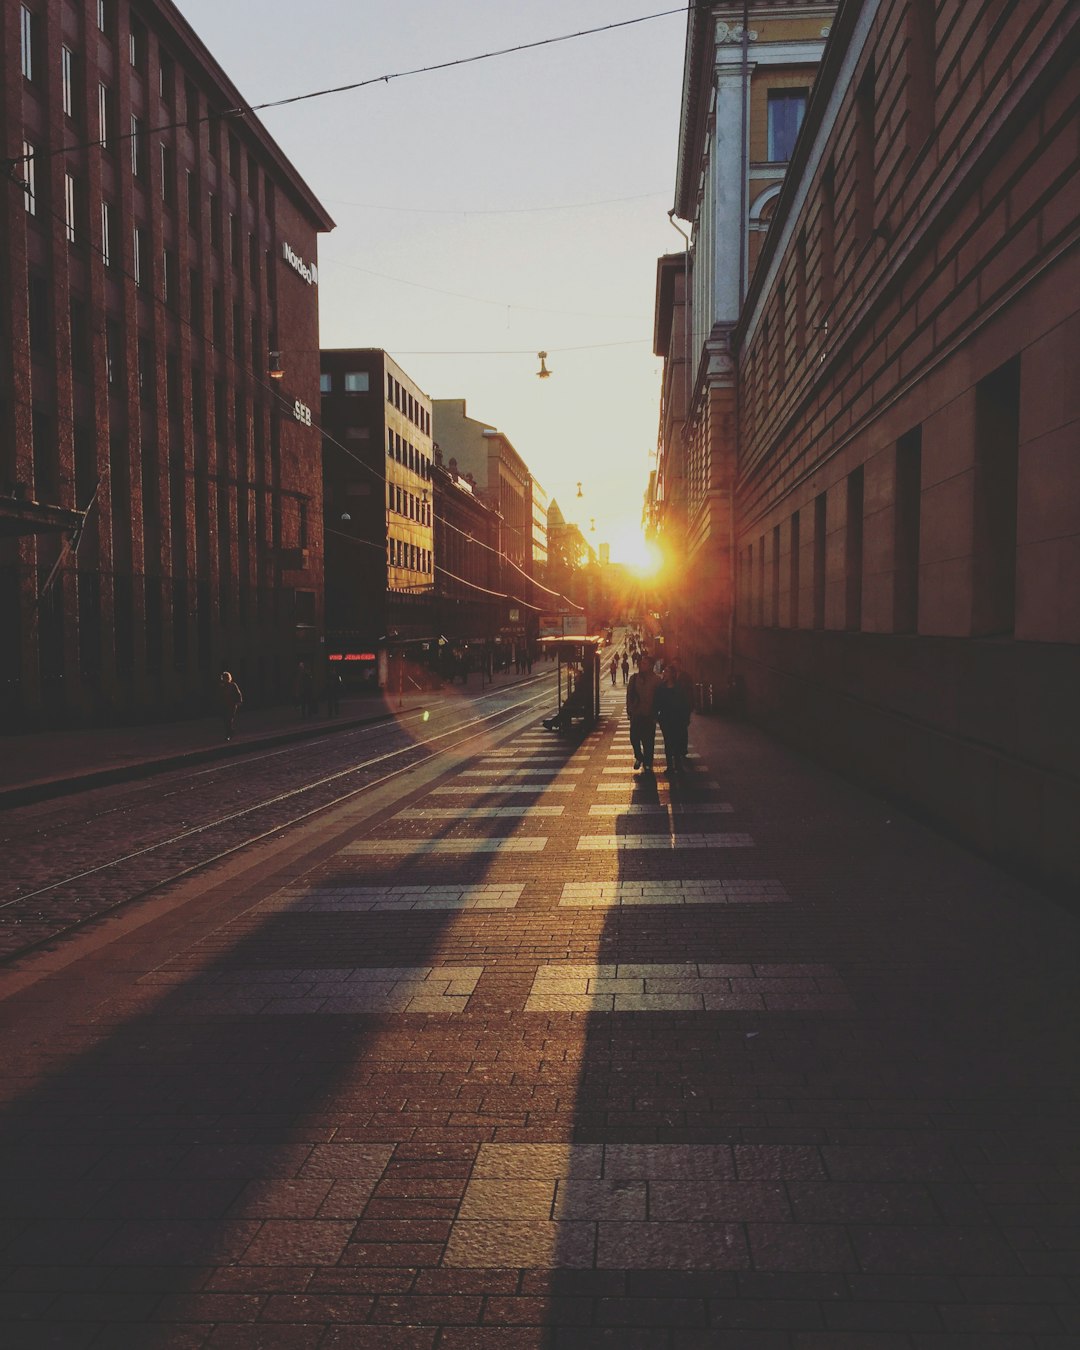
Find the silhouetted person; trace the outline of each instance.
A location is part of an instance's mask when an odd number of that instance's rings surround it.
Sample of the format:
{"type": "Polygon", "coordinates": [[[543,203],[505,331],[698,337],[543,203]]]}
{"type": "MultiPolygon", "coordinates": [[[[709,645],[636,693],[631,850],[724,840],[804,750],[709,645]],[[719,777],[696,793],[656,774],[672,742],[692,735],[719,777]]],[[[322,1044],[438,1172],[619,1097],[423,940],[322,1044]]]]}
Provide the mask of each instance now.
{"type": "Polygon", "coordinates": [[[220,677],[219,692],[219,699],[223,720],[226,741],[231,741],[235,727],[236,719],[239,709],[243,702],[242,693],[229,671],[223,671],[220,677]]]}
{"type": "Polygon", "coordinates": [[[688,675],[680,670],[677,661],[671,660],[666,664],[663,680],[657,692],[656,702],[657,714],[664,742],[666,762],[665,769],[667,773],[679,772],[685,767],[683,762],[688,750],[688,731],[692,708],[692,686],[688,675]]]}
{"type": "Polygon", "coordinates": [[[339,711],[342,682],[341,674],[332,666],[327,672],[326,679],[326,695],[327,717],[335,717],[339,711]]]}
{"type": "Polygon", "coordinates": [[[656,696],[660,682],[653,669],[653,661],[647,652],[640,656],[639,669],[631,678],[627,687],[626,708],[630,724],[630,738],[635,757],[634,770],[644,767],[647,772],[652,772],[654,754],[656,723],[656,696]]]}
{"type": "Polygon", "coordinates": [[[295,685],[295,697],[301,716],[307,717],[313,714],[315,710],[313,676],[302,660],[298,666],[295,685]]]}

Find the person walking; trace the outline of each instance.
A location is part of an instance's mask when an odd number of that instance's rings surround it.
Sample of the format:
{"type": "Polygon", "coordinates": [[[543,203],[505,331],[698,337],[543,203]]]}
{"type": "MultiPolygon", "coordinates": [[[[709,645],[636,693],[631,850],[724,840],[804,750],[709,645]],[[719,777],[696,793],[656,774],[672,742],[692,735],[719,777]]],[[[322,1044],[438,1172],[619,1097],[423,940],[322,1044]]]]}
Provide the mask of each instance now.
{"type": "Polygon", "coordinates": [[[688,749],[688,731],[692,707],[689,678],[680,669],[676,660],[671,660],[666,664],[663,680],[657,692],[657,715],[663,738],[666,759],[665,772],[669,774],[682,772],[685,768],[684,760],[688,749]]]}
{"type": "Polygon", "coordinates": [[[301,661],[298,666],[295,685],[295,696],[301,717],[311,716],[315,711],[313,678],[305,663],[301,661]]]}
{"type": "Polygon", "coordinates": [[[616,684],[619,663],[617,654],[613,654],[610,663],[610,673],[611,683],[614,688],[616,684]]]}
{"type": "Polygon", "coordinates": [[[621,666],[622,676],[622,682],[625,687],[627,685],[629,673],[629,657],[624,649],[622,656],[621,666]]]}
{"type": "Polygon", "coordinates": [[[229,671],[223,671],[220,676],[219,691],[219,701],[222,714],[226,741],[231,741],[235,727],[236,719],[239,709],[243,702],[242,693],[229,671]]]}
{"type": "Polygon", "coordinates": [[[647,652],[640,657],[639,669],[629,680],[626,696],[626,709],[630,724],[629,735],[635,758],[634,771],[644,768],[650,774],[653,768],[656,724],[656,696],[660,682],[653,669],[653,660],[647,652]]]}

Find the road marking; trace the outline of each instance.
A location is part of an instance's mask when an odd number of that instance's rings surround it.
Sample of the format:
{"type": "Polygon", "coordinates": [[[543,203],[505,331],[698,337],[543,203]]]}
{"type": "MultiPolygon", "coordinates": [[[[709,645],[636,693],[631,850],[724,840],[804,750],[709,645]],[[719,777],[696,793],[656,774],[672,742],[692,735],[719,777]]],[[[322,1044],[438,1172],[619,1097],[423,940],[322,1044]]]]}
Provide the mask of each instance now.
{"type": "Polygon", "coordinates": [[[510,885],[487,883],[474,885],[452,886],[426,885],[376,887],[322,886],[286,888],[271,897],[258,909],[299,913],[314,912],[370,912],[418,910],[503,909],[514,908],[524,890],[524,884],[510,885]]]}
{"type": "Polygon", "coordinates": [[[666,834],[612,835],[584,835],[579,838],[577,846],[579,851],[666,850],[711,849],[755,846],[753,838],[748,834],[740,832],[710,834],[692,833],[677,835],[666,834]]]}
{"type": "Polygon", "coordinates": [[[557,817],[563,815],[564,806],[463,806],[459,808],[410,808],[397,813],[394,819],[448,819],[471,818],[512,818],[557,817]]]}
{"type": "Polygon", "coordinates": [[[794,1011],[853,1011],[853,1005],[833,967],[795,964],[705,963],[613,963],[584,966],[554,965],[539,967],[525,1005],[525,1012],[591,1012],[794,1011]]]}
{"type": "Polygon", "coordinates": [[[568,882],[564,884],[559,902],[562,907],[592,907],[603,908],[616,906],[778,903],[790,901],[790,897],[781,882],[772,880],[751,881],[689,880],[664,881],[598,881],[568,882]]]}
{"type": "Polygon", "coordinates": [[[421,854],[442,853],[457,853],[538,852],[543,850],[547,841],[546,837],[513,837],[490,839],[432,839],[398,838],[357,841],[340,850],[342,854],[373,856],[395,853],[421,854]]]}
{"type": "Polygon", "coordinates": [[[590,816],[655,816],[732,813],[734,809],[731,804],[722,802],[718,803],[672,801],[669,805],[650,803],[623,803],[605,802],[590,806],[589,811],[590,816]]]}

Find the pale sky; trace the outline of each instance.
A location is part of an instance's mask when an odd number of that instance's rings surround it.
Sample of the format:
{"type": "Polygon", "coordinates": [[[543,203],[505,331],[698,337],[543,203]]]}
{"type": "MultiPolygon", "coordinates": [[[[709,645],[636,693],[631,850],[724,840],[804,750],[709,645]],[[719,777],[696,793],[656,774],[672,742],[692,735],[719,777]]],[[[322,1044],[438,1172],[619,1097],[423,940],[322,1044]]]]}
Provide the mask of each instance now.
{"type": "MultiPolygon", "coordinates": [[[[468,414],[505,431],[544,488],[595,544],[610,541],[613,559],[632,559],[657,430],[661,363],[651,352],[656,257],[683,247],[665,215],[673,200],[685,19],[684,11],[634,26],[446,71],[420,75],[259,114],[338,225],[320,240],[321,345],[384,347],[432,397],[466,398],[468,414]],[[536,379],[540,349],[547,350],[551,379],[536,379]]],[[[673,9],[678,0],[458,0],[304,0],[176,0],[182,12],[251,104],[673,9]]]]}

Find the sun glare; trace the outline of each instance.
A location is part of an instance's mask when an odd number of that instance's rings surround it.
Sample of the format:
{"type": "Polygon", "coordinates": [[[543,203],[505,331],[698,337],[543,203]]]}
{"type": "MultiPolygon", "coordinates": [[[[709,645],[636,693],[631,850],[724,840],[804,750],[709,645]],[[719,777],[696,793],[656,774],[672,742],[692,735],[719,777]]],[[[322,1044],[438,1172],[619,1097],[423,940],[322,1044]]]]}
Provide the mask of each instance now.
{"type": "Polygon", "coordinates": [[[629,527],[617,532],[612,538],[611,549],[612,561],[627,565],[638,576],[650,576],[658,570],[661,562],[661,554],[657,546],[644,538],[639,528],[629,527]]]}

